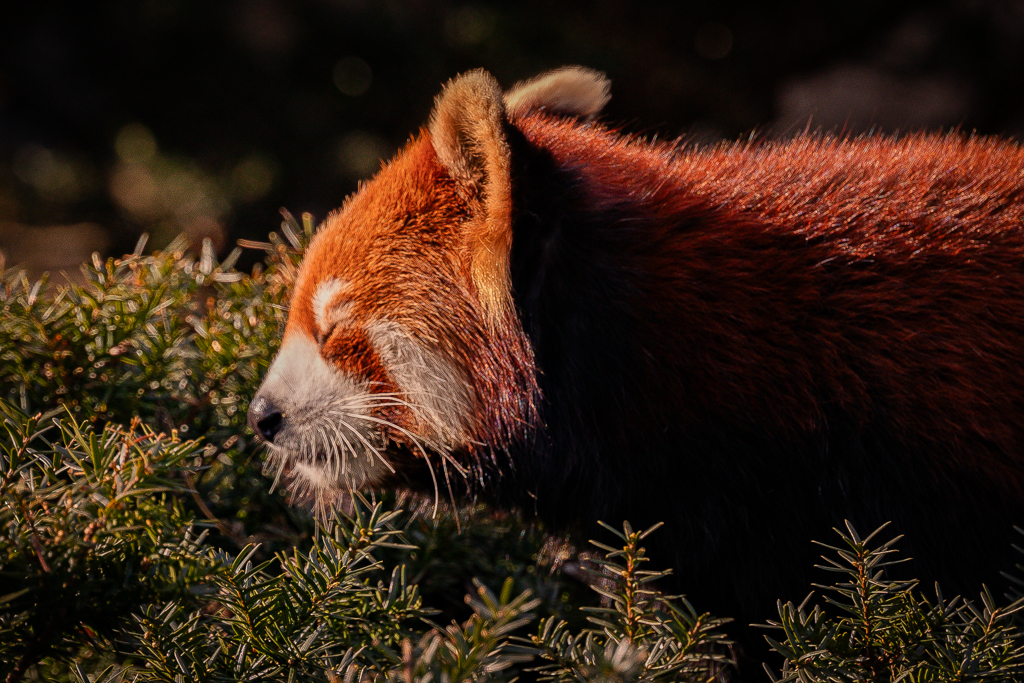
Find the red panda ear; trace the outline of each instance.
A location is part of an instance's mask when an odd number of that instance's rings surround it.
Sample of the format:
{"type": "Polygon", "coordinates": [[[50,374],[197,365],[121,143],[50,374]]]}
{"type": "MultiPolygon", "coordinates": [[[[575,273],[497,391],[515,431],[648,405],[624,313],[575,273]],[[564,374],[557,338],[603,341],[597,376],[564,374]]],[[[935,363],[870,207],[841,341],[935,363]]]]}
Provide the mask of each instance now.
{"type": "Polygon", "coordinates": [[[462,186],[474,215],[468,234],[472,278],[490,324],[495,325],[511,311],[511,289],[509,267],[511,236],[510,155],[504,131],[505,115],[502,92],[494,78],[484,70],[476,70],[458,77],[449,82],[437,98],[428,128],[436,154],[453,178],[462,186]]]}
{"type": "Polygon", "coordinates": [[[586,119],[592,118],[600,112],[610,99],[610,82],[603,73],[577,66],[568,66],[548,72],[530,80],[515,85],[505,96],[505,107],[510,116],[523,115],[535,110],[544,110],[555,114],[586,119]]]}

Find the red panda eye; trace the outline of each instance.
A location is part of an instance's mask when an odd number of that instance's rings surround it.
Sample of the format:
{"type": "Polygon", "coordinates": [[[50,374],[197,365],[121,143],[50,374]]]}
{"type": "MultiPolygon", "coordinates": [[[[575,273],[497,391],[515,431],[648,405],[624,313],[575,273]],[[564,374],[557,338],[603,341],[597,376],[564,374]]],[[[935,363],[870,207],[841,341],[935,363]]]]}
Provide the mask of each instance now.
{"type": "Polygon", "coordinates": [[[318,330],[316,337],[317,344],[322,347],[330,338],[336,329],[338,325],[336,322],[332,322],[325,331],[318,330]]]}

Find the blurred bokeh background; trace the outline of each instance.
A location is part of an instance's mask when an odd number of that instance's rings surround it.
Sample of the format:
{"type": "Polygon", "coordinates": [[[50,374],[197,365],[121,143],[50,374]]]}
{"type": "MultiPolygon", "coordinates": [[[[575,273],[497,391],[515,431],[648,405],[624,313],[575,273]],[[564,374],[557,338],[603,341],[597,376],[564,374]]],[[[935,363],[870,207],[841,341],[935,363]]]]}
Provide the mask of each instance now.
{"type": "Polygon", "coordinates": [[[443,82],[462,71],[484,66],[505,86],[563,64],[581,64],[605,71],[613,81],[613,98],[603,119],[628,131],[705,143],[748,136],[785,137],[810,129],[848,134],[948,129],[1016,137],[1024,133],[1024,0],[861,0],[855,3],[677,2],[598,1],[589,3],[413,0],[129,0],[95,2],[9,2],[0,14],[0,251],[8,264],[70,273],[95,250],[106,256],[129,252],[144,231],[156,248],[183,232],[196,244],[208,236],[223,254],[240,238],[261,239],[279,223],[279,206],[322,218],[419,128],[443,82]]]}

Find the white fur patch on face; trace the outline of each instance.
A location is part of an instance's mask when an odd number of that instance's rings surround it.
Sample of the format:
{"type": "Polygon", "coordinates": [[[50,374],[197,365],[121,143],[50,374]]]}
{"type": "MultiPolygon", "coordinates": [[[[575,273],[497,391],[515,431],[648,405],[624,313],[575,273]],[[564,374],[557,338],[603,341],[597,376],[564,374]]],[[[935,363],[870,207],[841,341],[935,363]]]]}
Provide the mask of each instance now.
{"type": "Polygon", "coordinates": [[[433,438],[438,444],[450,448],[465,443],[471,431],[471,418],[474,404],[472,387],[464,373],[449,359],[419,342],[400,325],[382,319],[366,326],[366,332],[389,374],[404,394],[422,423],[433,432],[433,438]]]}
{"type": "Polygon", "coordinates": [[[318,285],[312,299],[312,305],[316,327],[320,334],[327,334],[332,327],[347,318],[350,304],[343,300],[339,300],[350,288],[350,283],[337,278],[328,278],[318,285]]]}
{"type": "MultiPolygon", "coordinates": [[[[289,474],[289,487],[301,498],[313,500],[319,512],[326,513],[342,491],[373,486],[395,471],[385,453],[391,439],[403,440],[416,455],[424,458],[438,491],[435,466],[465,474],[465,470],[450,454],[468,441],[472,432],[474,393],[464,373],[446,356],[415,339],[403,326],[384,320],[365,325],[365,332],[399,393],[372,392],[366,380],[353,376],[323,359],[318,343],[298,329],[288,335],[256,397],[281,415],[281,426],[268,445],[267,471],[279,477],[284,470],[289,474]],[[383,418],[381,408],[406,408],[414,414],[416,428],[406,429],[383,418]]],[[[324,284],[317,291],[316,309],[321,316],[328,314],[343,295],[343,284],[324,284]]]]}
{"type": "Polygon", "coordinates": [[[280,471],[287,467],[294,478],[294,486],[317,500],[333,499],[338,491],[372,485],[394,470],[384,456],[384,440],[380,424],[372,415],[374,399],[364,386],[324,361],[315,342],[303,333],[288,335],[257,395],[272,404],[282,416],[282,426],[269,447],[268,467],[280,471]]]}

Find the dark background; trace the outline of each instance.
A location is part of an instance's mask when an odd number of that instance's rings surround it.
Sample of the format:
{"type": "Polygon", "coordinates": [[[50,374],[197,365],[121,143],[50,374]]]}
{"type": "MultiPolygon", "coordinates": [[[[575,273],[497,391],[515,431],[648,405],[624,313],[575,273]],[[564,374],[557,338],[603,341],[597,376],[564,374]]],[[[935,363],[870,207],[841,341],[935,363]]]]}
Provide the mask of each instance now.
{"type": "Polygon", "coordinates": [[[862,1],[855,3],[648,3],[611,0],[586,4],[541,2],[443,2],[383,0],[139,0],[131,2],[13,2],[0,12],[0,250],[9,266],[71,271],[94,250],[112,256],[132,249],[139,234],[148,232],[157,248],[183,232],[195,243],[208,236],[223,254],[241,237],[261,239],[279,223],[278,207],[323,217],[422,125],[443,82],[462,71],[484,66],[507,88],[516,81],[564,64],[583,64],[609,73],[614,94],[603,119],[630,132],[699,141],[795,135],[808,128],[845,134],[949,129],[1015,137],[1024,133],[1024,0],[862,1]]]}

